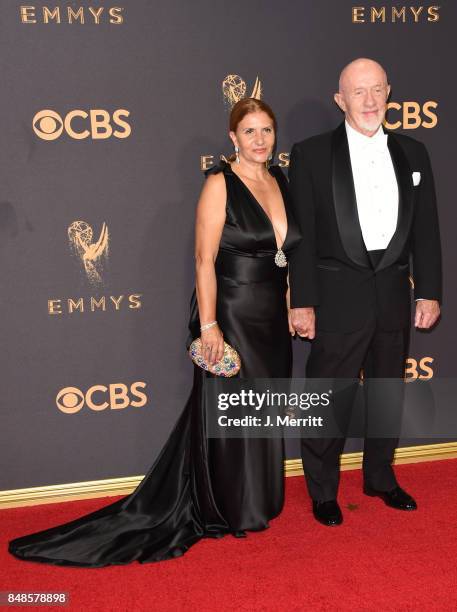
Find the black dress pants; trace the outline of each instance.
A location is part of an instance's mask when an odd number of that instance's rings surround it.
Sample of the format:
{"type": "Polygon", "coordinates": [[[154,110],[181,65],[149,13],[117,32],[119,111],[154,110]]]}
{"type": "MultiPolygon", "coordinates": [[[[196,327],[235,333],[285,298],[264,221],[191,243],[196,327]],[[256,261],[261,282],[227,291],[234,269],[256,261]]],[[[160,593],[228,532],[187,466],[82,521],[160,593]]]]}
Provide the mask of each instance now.
{"type": "MultiPolygon", "coordinates": [[[[377,328],[376,320],[372,319],[362,329],[351,333],[317,332],[311,351],[306,370],[306,378],[345,379],[358,379],[361,368],[363,368],[365,382],[366,422],[370,425],[370,411],[382,409],[381,403],[373,390],[373,383],[368,379],[403,379],[408,346],[409,330],[384,331],[377,328]]],[[[340,474],[339,459],[344,447],[345,437],[338,438],[314,439],[303,438],[301,442],[302,458],[306,481],[311,498],[315,500],[326,501],[336,499],[340,474]]],[[[365,439],[363,462],[363,477],[366,485],[380,491],[389,491],[398,485],[391,465],[398,438],[376,437],[371,435],[365,439]]],[[[345,410],[351,412],[353,399],[357,390],[357,385],[352,385],[352,392],[345,395],[345,410]]],[[[396,403],[395,410],[401,411],[402,399],[398,392],[392,400],[396,403]]],[[[388,406],[388,412],[392,412],[392,406],[388,406]]]]}
{"type": "MultiPolygon", "coordinates": [[[[364,379],[394,379],[397,391],[393,394],[382,394],[386,387],[383,380],[377,383],[382,387],[380,394],[375,381],[364,384],[366,422],[370,430],[370,422],[379,421],[379,411],[383,409],[383,400],[386,414],[397,414],[399,423],[401,419],[404,374],[409,342],[409,328],[391,331],[384,331],[378,327],[374,311],[372,316],[362,329],[350,333],[318,331],[313,342],[306,369],[306,378],[311,379],[337,379],[341,385],[342,379],[358,380],[361,368],[364,372],[364,379]]],[[[301,445],[302,462],[309,494],[313,500],[320,501],[336,500],[338,490],[340,471],[339,461],[345,442],[345,437],[334,438],[318,439],[302,438],[301,445]]],[[[377,437],[371,431],[365,439],[363,462],[363,476],[365,485],[380,491],[389,491],[398,485],[391,465],[395,449],[398,443],[398,435],[377,437]]],[[[344,402],[343,410],[350,414],[358,385],[354,384],[341,395],[344,402]]],[[[389,431],[400,429],[394,425],[389,431]]]]}

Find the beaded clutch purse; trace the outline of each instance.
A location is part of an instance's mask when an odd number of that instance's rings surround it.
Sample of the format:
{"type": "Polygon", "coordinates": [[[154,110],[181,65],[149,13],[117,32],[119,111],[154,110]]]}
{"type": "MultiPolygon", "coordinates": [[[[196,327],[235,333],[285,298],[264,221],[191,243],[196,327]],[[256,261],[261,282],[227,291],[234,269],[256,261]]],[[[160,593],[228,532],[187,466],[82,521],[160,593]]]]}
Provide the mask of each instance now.
{"type": "Polygon", "coordinates": [[[196,365],[209,372],[215,375],[225,377],[230,377],[234,376],[239,372],[241,365],[241,360],[237,351],[231,346],[228,343],[224,342],[224,353],[222,359],[213,364],[208,364],[203,355],[201,338],[196,338],[191,344],[189,348],[189,356],[196,365]]]}

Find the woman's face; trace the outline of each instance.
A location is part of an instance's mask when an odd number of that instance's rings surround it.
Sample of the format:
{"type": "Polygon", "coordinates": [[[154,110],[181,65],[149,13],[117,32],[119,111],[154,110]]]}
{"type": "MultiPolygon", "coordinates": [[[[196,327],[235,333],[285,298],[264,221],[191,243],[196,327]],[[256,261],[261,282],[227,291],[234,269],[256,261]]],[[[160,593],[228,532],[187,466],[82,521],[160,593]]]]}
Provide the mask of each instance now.
{"type": "Polygon", "coordinates": [[[267,114],[261,110],[257,112],[248,113],[238,125],[235,133],[230,131],[230,137],[235,146],[239,146],[239,157],[249,162],[265,163],[272,152],[275,142],[275,135],[273,122],[267,114]]]}

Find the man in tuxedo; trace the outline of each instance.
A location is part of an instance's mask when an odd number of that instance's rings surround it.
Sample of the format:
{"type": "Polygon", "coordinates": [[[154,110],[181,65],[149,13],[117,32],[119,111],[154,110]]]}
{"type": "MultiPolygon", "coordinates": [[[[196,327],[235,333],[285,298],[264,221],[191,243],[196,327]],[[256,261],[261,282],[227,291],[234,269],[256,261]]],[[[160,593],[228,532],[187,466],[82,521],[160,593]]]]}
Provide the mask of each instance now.
{"type": "MultiPolygon", "coordinates": [[[[390,88],[384,68],[371,59],[357,59],[343,69],[334,99],[345,115],[345,121],[333,131],[309,138],[294,145],[291,153],[289,175],[294,212],[303,233],[303,243],[290,258],[291,324],[299,335],[313,341],[306,369],[306,378],[357,379],[362,368],[366,379],[403,379],[411,323],[410,264],[414,281],[415,327],[426,330],[434,325],[440,315],[441,285],[441,251],[433,174],[425,146],[413,138],[385,130],[383,125],[390,88]]],[[[339,477],[339,460],[345,440],[341,438],[302,439],[302,460],[315,518],[325,525],[339,525],[343,519],[337,500],[339,477]]],[[[398,485],[391,465],[398,438],[372,437],[365,438],[363,466],[364,493],[382,498],[388,506],[402,510],[415,510],[416,501],[398,485]]],[[[368,420],[371,408],[367,405],[368,420]]]]}

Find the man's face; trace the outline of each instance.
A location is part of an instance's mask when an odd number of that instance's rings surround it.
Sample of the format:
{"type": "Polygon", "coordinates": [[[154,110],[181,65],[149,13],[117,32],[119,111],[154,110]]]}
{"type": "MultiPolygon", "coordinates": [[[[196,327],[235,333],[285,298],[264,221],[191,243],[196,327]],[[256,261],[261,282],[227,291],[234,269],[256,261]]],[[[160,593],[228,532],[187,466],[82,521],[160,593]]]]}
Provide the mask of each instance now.
{"type": "Polygon", "coordinates": [[[385,72],[376,62],[361,62],[348,67],[341,77],[339,93],[335,94],[335,100],[345,114],[349,125],[358,131],[370,137],[376,133],[384,119],[387,108],[387,101],[390,91],[390,87],[387,83],[385,72]]]}

